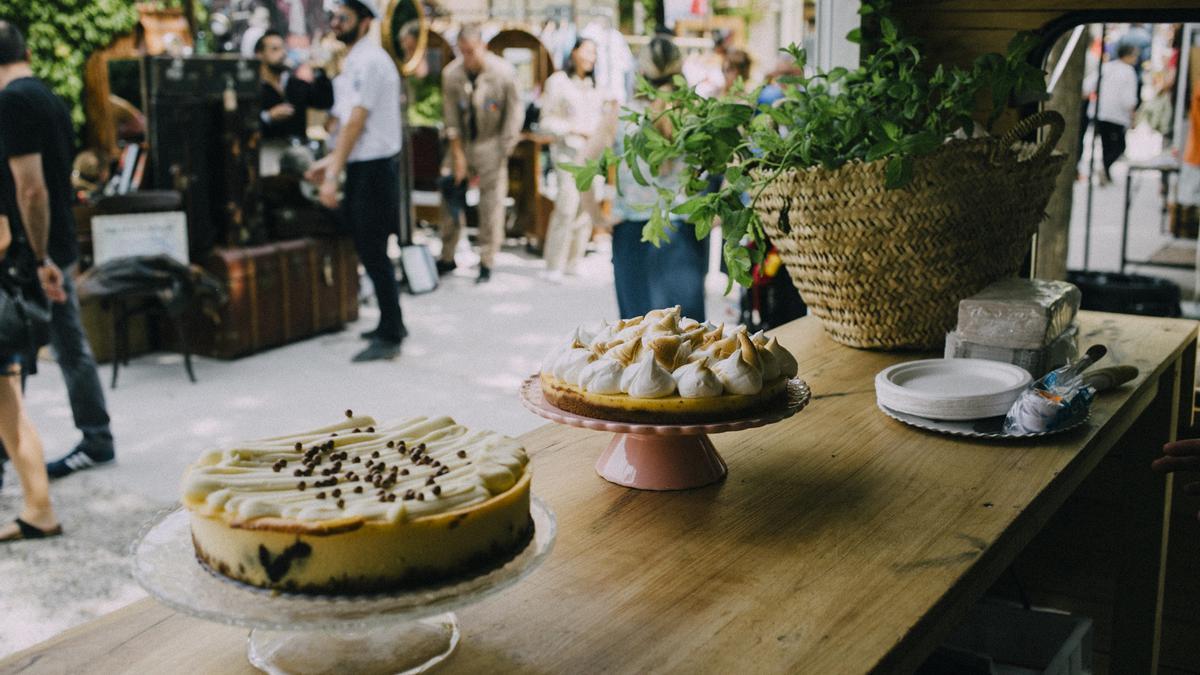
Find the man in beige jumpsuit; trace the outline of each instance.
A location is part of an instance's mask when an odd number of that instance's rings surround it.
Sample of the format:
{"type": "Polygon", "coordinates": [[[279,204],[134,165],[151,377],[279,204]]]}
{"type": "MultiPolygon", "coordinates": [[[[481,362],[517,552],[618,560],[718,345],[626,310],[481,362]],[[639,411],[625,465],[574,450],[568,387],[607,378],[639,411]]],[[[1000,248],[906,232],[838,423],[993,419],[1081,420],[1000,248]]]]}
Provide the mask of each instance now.
{"type": "MultiPolygon", "coordinates": [[[[455,183],[460,184],[471,175],[479,176],[479,237],[481,262],[478,282],[488,282],[496,255],[504,238],[505,214],[504,204],[508,188],[507,159],[517,144],[524,117],[522,102],[517,90],[515,70],[505,60],[488,52],[477,25],[466,25],[460,31],[457,42],[460,55],[443,70],[442,81],[445,132],[450,144],[450,159],[455,183]]],[[[462,228],[457,218],[445,217],[442,226],[443,246],[438,266],[440,272],[454,268],[454,253],[462,228]]]]}

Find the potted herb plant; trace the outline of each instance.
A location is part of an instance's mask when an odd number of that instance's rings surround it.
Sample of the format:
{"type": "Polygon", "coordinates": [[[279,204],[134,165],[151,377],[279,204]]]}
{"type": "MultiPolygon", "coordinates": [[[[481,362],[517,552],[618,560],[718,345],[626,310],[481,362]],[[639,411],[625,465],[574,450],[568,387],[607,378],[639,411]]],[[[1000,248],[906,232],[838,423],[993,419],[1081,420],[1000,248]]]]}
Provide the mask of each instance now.
{"type": "MultiPolygon", "coordinates": [[[[619,155],[609,150],[597,161],[574,169],[581,186],[623,161],[638,184],[657,188],[659,198],[642,239],[660,244],[670,216],[688,218],[701,238],[719,223],[730,281],[748,285],[752,268],[772,241],[780,251],[794,284],[834,341],[862,348],[937,348],[955,321],[957,302],[991,282],[1018,273],[1064,158],[1051,152],[1062,131],[1062,116],[1044,112],[1025,119],[1001,137],[986,135],[1008,106],[1045,99],[1044,73],[1027,61],[1034,42],[1027,34],[1015,38],[1005,55],[987,54],[967,69],[929,66],[915,41],[902,35],[887,14],[887,1],[873,0],[860,9],[879,28],[859,67],[780,79],[782,98],[770,105],[755,103],[759,92],[738,87],[727,97],[703,98],[683,84],[667,91],[639,83],[638,95],[663,103],[622,117],[629,129],[619,155]],[[654,184],[662,164],[673,158],[686,166],[682,203],[676,191],[654,184]],[[1019,141],[1044,124],[1051,127],[1039,146],[1019,141]],[[666,116],[674,133],[668,138],[655,129],[659,114],[666,116]],[[711,192],[709,175],[724,174],[723,187],[711,192]],[[980,101],[987,101],[984,123],[975,123],[980,101]]],[[[794,46],[786,50],[803,70],[807,55],[794,46]]],[[[859,41],[857,29],[847,38],[859,41]]]]}

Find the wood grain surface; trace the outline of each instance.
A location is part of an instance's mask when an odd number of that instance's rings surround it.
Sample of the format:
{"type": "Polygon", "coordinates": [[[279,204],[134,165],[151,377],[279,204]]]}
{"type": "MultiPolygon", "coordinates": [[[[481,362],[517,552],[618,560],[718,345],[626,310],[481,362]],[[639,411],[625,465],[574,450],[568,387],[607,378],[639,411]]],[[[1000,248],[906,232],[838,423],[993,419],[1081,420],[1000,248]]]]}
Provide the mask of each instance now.
{"type": "MultiPolygon", "coordinates": [[[[800,376],[811,384],[815,399],[805,411],[774,426],[713,437],[729,466],[729,477],[720,485],[683,492],[640,492],[605,483],[591,468],[608,435],[550,425],[522,437],[533,458],[534,489],[558,514],[560,533],[555,550],[543,567],[517,586],[459,613],[464,640],[442,672],[778,672],[851,673],[912,670],[945,636],[963,612],[993,583],[1144,411],[1175,407],[1161,392],[1179,388],[1181,356],[1190,366],[1197,325],[1189,321],[1081,313],[1081,348],[1101,341],[1110,349],[1104,365],[1129,364],[1140,368],[1136,381],[1098,397],[1089,424],[1077,432],[1026,443],[972,441],[911,429],[886,417],[875,408],[873,376],[887,365],[928,355],[859,351],[832,344],[812,318],[795,322],[775,332],[800,362],[800,376]]],[[[188,618],[147,599],[1,661],[0,673],[111,672],[232,673],[253,671],[244,659],[245,631],[188,618]]],[[[1166,428],[1176,415],[1139,422],[1166,428]]]]}

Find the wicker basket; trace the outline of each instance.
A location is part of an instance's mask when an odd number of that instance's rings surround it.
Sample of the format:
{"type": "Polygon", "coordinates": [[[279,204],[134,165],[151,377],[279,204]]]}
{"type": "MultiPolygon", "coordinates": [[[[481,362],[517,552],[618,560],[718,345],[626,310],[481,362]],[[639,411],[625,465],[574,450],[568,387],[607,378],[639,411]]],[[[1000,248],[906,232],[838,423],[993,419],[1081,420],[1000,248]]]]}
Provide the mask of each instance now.
{"type": "Polygon", "coordinates": [[[1063,131],[1063,118],[1055,112],[1043,112],[1024,119],[1001,138],[950,141],[930,155],[915,159],[912,184],[901,189],[885,189],[885,161],[849,163],[833,171],[818,167],[785,172],[762,192],[756,207],[798,290],[833,340],[853,347],[939,349],[956,320],[958,302],[994,281],[1018,274],[1066,157],[1052,151],[1063,131]],[[1039,145],[1017,141],[1043,125],[1051,127],[1039,145]]]}

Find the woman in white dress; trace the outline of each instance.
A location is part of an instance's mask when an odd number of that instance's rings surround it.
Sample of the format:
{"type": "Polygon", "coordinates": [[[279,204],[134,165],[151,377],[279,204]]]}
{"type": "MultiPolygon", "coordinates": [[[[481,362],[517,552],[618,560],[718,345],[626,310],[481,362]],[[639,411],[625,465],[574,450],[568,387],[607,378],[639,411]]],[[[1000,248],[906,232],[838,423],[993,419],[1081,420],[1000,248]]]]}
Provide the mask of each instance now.
{"type": "Polygon", "coordinates": [[[569,164],[580,164],[599,155],[611,139],[609,118],[615,115],[615,107],[596,87],[594,72],[596,61],[596,46],[590,39],[580,39],[575,45],[562,69],[547,79],[538,129],[554,137],[551,152],[557,183],[557,193],[554,210],[550,217],[544,250],[546,265],[545,277],[553,282],[561,281],[563,273],[573,274],[584,253],[594,225],[600,222],[600,212],[593,190],[578,191],[573,175],[563,167],[569,164]]]}

